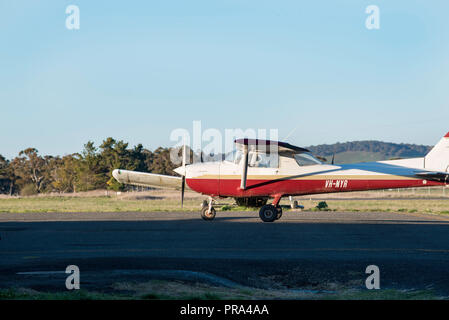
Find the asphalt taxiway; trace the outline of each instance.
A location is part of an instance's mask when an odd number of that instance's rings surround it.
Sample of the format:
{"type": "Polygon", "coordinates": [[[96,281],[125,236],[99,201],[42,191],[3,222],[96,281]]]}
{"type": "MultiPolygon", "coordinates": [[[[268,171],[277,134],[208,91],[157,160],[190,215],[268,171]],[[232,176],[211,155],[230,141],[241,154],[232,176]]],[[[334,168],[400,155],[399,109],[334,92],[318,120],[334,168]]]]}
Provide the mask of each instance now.
{"type": "Polygon", "coordinates": [[[106,289],[113,283],[120,281],[144,281],[157,278],[211,282],[216,285],[239,284],[246,286],[265,288],[288,288],[299,289],[310,288],[324,290],[337,286],[363,288],[367,275],[364,271],[368,265],[376,265],[380,268],[381,288],[418,289],[431,288],[443,295],[449,295],[449,218],[443,216],[399,213],[285,212],[281,220],[271,223],[262,223],[256,212],[218,212],[215,221],[203,221],[198,213],[168,212],[149,212],[145,213],[0,213],[0,288],[25,287],[50,290],[64,289],[65,269],[67,265],[77,265],[80,269],[82,286],[98,290],[106,289]]]}

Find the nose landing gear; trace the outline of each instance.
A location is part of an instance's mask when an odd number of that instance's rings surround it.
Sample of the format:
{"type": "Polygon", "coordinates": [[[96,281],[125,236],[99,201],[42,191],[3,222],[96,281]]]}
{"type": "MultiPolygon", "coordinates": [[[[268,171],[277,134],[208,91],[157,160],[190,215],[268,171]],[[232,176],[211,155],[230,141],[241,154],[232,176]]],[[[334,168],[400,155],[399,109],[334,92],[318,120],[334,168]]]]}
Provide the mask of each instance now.
{"type": "Polygon", "coordinates": [[[212,197],[209,197],[209,202],[204,201],[202,205],[201,214],[202,219],[207,220],[205,221],[210,221],[214,219],[216,215],[216,211],[213,207],[212,205],[214,200],[213,199],[212,197]]]}

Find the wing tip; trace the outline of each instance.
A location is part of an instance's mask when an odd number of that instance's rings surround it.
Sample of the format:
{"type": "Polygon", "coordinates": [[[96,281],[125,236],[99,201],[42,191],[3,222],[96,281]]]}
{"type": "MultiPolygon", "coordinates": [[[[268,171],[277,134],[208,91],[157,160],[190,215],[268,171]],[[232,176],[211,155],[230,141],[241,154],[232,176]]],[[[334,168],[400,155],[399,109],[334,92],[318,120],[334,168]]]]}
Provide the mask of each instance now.
{"type": "Polygon", "coordinates": [[[112,172],[112,176],[117,180],[118,180],[118,178],[121,173],[120,169],[114,169],[112,172]]]}

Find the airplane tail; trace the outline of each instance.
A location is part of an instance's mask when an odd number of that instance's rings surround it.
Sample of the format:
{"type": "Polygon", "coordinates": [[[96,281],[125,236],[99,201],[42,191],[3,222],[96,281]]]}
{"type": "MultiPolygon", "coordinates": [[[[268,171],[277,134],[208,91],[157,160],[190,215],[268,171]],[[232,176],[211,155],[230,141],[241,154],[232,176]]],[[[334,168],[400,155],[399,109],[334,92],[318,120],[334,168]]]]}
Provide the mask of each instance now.
{"type": "Polygon", "coordinates": [[[449,172],[449,131],[434,147],[424,158],[424,168],[428,170],[444,172],[449,172]]]}

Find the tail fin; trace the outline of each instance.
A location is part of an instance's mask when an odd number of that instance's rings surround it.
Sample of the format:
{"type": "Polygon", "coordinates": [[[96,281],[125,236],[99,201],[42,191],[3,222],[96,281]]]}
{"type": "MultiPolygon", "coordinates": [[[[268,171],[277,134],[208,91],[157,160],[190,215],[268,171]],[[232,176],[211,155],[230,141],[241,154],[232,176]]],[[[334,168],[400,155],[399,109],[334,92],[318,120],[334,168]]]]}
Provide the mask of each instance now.
{"type": "Polygon", "coordinates": [[[438,171],[445,172],[449,172],[449,131],[434,147],[425,157],[424,167],[428,170],[438,171]]]}

